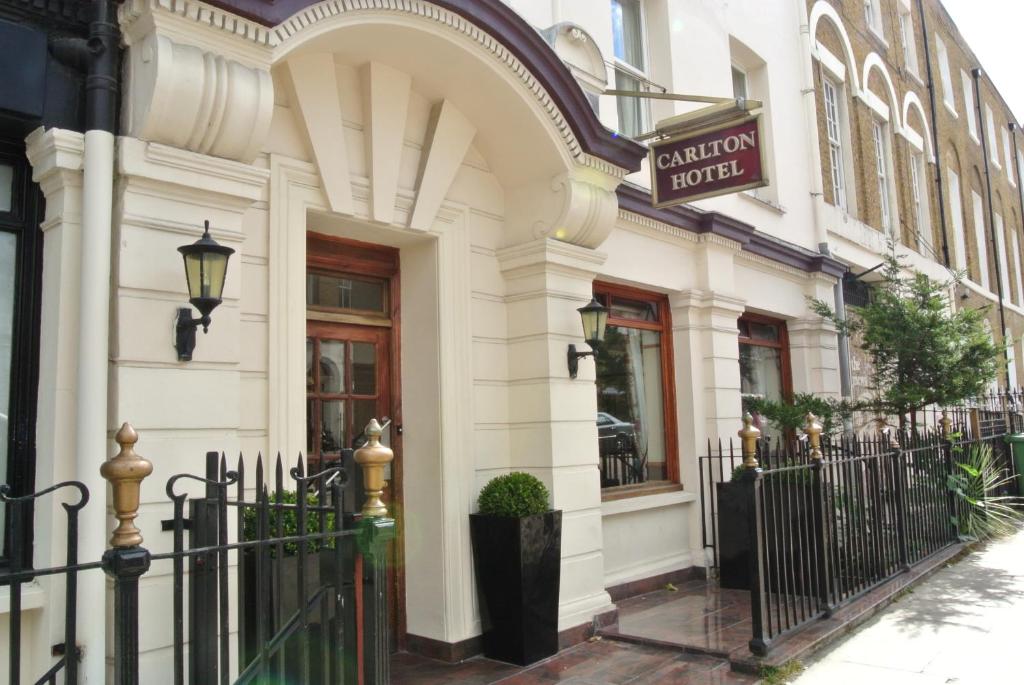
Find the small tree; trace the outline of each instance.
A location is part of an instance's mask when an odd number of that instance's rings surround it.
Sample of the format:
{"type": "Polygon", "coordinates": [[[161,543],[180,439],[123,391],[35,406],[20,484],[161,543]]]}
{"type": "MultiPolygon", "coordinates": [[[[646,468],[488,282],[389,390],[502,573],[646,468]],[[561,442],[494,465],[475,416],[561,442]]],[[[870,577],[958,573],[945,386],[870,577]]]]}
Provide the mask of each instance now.
{"type": "Polygon", "coordinates": [[[887,256],[882,281],[873,288],[870,303],[862,307],[849,307],[847,320],[841,320],[827,304],[819,300],[811,300],[812,310],[836,325],[840,332],[858,336],[858,345],[872,360],[871,381],[875,397],[858,403],[858,408],[898,416],[901,429],[905,424],[906,416],[930,405],[950,405],[981,393],[996,376],[999,352],[984,326],[986,309],[963,308],[953,311],[948,298],[950,282],[936,282],[917,271],[905,278],[900,260],[894,256],[887,256]]]}

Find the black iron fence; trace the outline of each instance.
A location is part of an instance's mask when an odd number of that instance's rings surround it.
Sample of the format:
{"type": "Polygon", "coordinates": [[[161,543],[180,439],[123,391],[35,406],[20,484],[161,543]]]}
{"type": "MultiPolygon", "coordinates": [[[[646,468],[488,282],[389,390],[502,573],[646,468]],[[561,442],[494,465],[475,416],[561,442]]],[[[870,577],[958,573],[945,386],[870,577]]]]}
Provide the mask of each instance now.
{"type": "Polygon", "coordinates": [[[165,490],[174,514],[161,525],[173,535],[172,551],[154,554],[144,547],[134,522],[139,504],[139,484],[152,468],[131,449],[137,437],[126,423],[116,438],[123,448],[105,477],[112,482],[115,513],[121,522],[102,561],[78,562],[78,516],[91,497],[85,484],[65,481],[37,493],[16,497],[0,485],[9,533],[17,545],[21,519],[40,497],[75,495],[78,501],[63,504],[67,522],[66,564],[44,569],[0,568],[0,585],[10,585],[9,683],[77,683],[80,657],[76,639],[78,575],[101,569],[114,580],[114,682],[118,685],[138,685],[140,631],[166,632],[158,621],[170,621],[173,636],[172,671],[161,682],[203,684],[298,682],[314,685],[381,684],[389,682],[387,558],[394,531],[393,519],[360,517],[344,496],[348,470],[340,464],[307,474],[302,456],[288,469],[278,456],[271,475],[262,457],[257,457],[251,482],[246,481],[246,463],[241,456],[232,470],[222,454],[208,452],[204,476],[182,473],[168,479],[165,490]],[[65,642],[54,647],[55,661],[45,673],[26,678],[22,666],[22,586],[46,575],[64,578],[65,642]],[[150,611],[140,628],[138,580],[161,567],[173,575],[170,615],[150,611]],[[178,491],[189,481],[202,483],[202,494],[194,496],[178,491]]]}
{"type": "Polygon", "coordinates": [[[1021,428],[1019,406],[1006,397],[988,403],[935,414],[935,423],[924,423],[919,430],[890,431],[868,436],[820,436],[821,425],[811,424],[799,438],[764,440],[748,423],[738,443],[720,443],[700,460],[705,545],[709,550],[722,587],[750,590],[753,627],[751,650],[763,656],[777,638],[845,604],[961,539],[965,504],[949,483],[964,455],[982,443],[991,447],[995,463],[1013,485],[1013,463],[1004,436],[1021,428]]]}

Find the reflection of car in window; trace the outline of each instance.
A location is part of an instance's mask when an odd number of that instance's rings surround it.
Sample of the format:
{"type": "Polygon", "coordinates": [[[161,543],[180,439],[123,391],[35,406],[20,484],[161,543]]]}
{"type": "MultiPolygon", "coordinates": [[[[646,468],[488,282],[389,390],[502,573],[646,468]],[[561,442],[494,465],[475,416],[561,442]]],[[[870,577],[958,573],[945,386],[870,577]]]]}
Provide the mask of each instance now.
{"type": "Polygon", "coordinates": [[[622,421],[614,416],[605,412],[597,412],[597,422],[599,437],[614,437],[621,433],[631,436],[634,432],[634,428],[633,424],[622,421]]]}

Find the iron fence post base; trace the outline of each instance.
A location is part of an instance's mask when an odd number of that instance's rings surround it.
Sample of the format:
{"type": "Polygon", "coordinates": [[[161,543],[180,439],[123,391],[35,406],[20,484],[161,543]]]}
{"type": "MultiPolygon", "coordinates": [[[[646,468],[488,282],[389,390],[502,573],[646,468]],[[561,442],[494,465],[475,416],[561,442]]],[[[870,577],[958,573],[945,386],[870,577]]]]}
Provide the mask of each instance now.
{"type": "Polygon", "coordinates": [[[102,558],[102,566],[105,572],[114,579],[114,628],[115,632],[114,659],[114,685],[138,685],[139,681],[138,579],[148,571],[151,561],[150,551],[141,547],[107,549],[102,558]]]}

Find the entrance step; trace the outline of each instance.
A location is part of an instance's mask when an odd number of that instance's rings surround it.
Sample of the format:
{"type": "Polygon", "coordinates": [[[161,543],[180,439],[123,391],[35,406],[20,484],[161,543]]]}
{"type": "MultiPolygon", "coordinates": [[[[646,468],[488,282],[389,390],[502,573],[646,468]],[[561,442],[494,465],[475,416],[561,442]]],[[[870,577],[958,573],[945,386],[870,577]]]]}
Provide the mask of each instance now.
{"type": "Polygon", "coordinates": [[[597,638],[569,648],[546,660],[525,669],[476,657],[458,664],[448,664],[409,654],[398,654],[393,657],[391,684],[396,685],[437,685],[452,683],[472,685],[552,685],[556,683],[579,685],[709,685],[756,685],[756,677],[731,671],[727,660],[704,655],[684,653],[676,649],[597,638]]]}

